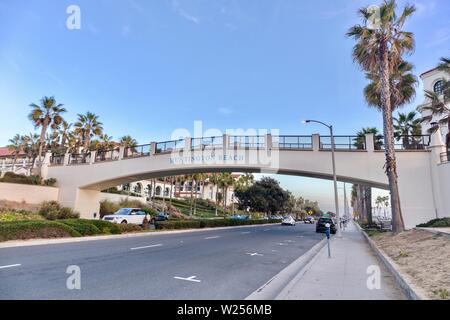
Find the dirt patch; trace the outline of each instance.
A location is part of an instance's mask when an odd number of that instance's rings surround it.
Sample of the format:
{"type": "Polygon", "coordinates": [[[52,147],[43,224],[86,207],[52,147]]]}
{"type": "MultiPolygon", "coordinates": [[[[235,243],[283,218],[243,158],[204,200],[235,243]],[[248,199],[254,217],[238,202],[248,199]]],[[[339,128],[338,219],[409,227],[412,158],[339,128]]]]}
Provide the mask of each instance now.
{"type": "Polygon", "coordinates": [[[394,236],[390,233],[386,233],[374,235],[371,239],[387,254],[398,264],[402,273],[406,273],[412,278],[415,285],[422,288],[426,291],[429,298],[434,299],[450,299],[450,238],[442,235],[437,235],[421,230],[411,230],[394,236]]]}
{"type": "Polygon", "coordinates": [[[39,208],[39,205],[27,204],[29,203],[23,202],[17,202],[4,200],[0,200],[0,208],[10,209],[17,210],[24,210],[32,212],[37,212],[39,208]]]}

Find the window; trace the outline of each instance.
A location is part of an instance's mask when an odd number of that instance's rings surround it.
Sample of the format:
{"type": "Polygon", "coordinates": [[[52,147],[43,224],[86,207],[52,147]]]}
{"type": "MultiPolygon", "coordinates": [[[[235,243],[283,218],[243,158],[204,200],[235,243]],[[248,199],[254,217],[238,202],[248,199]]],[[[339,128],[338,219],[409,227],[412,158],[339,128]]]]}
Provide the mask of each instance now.
{"type": "Polygon", "coordinates": [[[441,95],[443,94],[444,86],[444,81],[442,80],[437,81],[434,85],[433,90],[436,94],[441,95]]]}

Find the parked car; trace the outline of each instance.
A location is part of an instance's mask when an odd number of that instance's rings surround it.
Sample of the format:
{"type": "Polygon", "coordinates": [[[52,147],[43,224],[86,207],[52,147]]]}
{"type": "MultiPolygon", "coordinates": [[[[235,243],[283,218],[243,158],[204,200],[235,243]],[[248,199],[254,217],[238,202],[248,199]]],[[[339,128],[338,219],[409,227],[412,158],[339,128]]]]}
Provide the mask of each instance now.
{"type": "Polygon", "coordinates": [[[327,228],[326,229],[326,224],[329,223],[330,225],[330,232],[333,234],[337,233],[336,232],[336,222],[330,217],[320,217],[316,225],[316,232],[319,233],[325,233],[327,228]]]}
{"type": "Polygon", "coordinates": [[[280,215],[271,215],[269,218],[269,220],[281,220],[284,218],[280,215]]]}
{"type": "Polygon", "coordinates": [[[315,220],[313,217],[307,217],[303,220],[305,224],[314,224],[315,220]]]}
{"type": "Polygon", "coordinates": [[[158,214],[154,217],[152,218],[150,222],[151,224],[155,224],[155,222],[161,221],[165,221],[170,219],[170,215],[168,213],[162,212],[158,212],[158,214]]]}
{"type": "Polygon", "coordinates": [[[139,208],[122,208],[118,210],[118,211],[111,215],[107,215],[103,217],[103,220],[118,224],[133,224],[142,225],[144,220],[147,215],[147,213],[141,210],[143,209],[139,208]]]}
{"type": "Polygon", "coordinates": [[[249,218],[249,216],[245,215],[232,215],[228,218],[230,219],[237,220],[248,220],[249,218]]]}
{"type": "Polygon", "coordinates": [[[293,216],[286,216],[288,217],[284,217],[281,223],[283,225],[287,225],[294,226],[296,225],[296,221],[291,217],[293,216]]]}

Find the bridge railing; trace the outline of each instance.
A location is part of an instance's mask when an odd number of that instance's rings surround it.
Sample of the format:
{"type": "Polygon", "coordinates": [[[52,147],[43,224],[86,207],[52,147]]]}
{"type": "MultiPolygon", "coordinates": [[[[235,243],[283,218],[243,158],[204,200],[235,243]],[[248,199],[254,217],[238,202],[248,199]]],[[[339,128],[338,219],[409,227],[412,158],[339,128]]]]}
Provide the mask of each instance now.
{"type": "Polygon", "coordinates": [[[151,152],[151,144],[143,144],[145,145],[140,145],[128,147],[124,148],[123,158],[125,159],[141,157],[150,156],[151,152]]]}
{"type": "Polygon", "coordinates": [[[95,161],[96,163],[99,162],[114,161],[119,160],[120,154],[120,148],[111,148],[113,149],[102,150],[98,150],[95,155],[95,161]]]}
{"type": "Polygon", "coordinates": [[[177,140],[161,142],[156,143],[156,148],[155,153],[157,154],[168,153],[174,151],[178,151],[184,149],[185,145],[185,141],[184,139],[181,139],[177,140]]]}
{"type": "Polygon", "coordinates": [[[192,150],[196,150],[215,149],[222,149],[223,147],[223,136],[214,136],[212,137],[191,138],[193,139],[191,140],[192,146],[192,150]]]}
{"type": "MultiPolygon", "coordinates": [[[[431,141],[431,135],[395,135],[394,146],[395,150],[401,151],[412,150],[425,150],[430,145],[431,141]]],[[[380,146],[380,150],[385,150],[384,140],[381,139],[377,141],[383,140],[382,141],[380,146]]]]}
{"type": "MultiPolygon", "coordinates": [[[[338,135],[334,136],[335,146],[335,150],[350,150],[348,151],[357,150],[367,150],[367,145],[365,135],[364,137],[354,136],[344,136],[338,135]]],[[[320,150],[332,150],[331,136],[320,136],[320,150]]]]}
{"type": "Polygon", "coordinates": [[[450,162],[450,152],[445,152],[440,154],[440,161],[442,164],[450,162]]]}
{"type": "Polygon", "coordinates": [[[313,146],[312,141],[312,136],[307,136],[287,135],[284,135],[280,136],[273,136],[272,139],[272,147],[275,148],[283,149],[312,150],[313,146]]]}
{"type": "Polygon", "coordinates": [[[248,149],[262,149],[266,147],[266,136],[254,135],[256,136],[240,136],[234,135],[229,137],[229,145],[231,149],[237,149],[241,148],[248,149]]]}
{"type": "Polygon", "coordinates": [[[61,154],[57,154],[53,153],[50,157],[50,165],[55,166],[59,166],[64,165],[64,162],[65,156],[61,154]]]}
{"type": "Polygon", "coordinates": [[[89,164],[90,162],[91,157],[91,153],[82,153],[80,154],[69,154],[69,165],[70,165],[89,164]]]}

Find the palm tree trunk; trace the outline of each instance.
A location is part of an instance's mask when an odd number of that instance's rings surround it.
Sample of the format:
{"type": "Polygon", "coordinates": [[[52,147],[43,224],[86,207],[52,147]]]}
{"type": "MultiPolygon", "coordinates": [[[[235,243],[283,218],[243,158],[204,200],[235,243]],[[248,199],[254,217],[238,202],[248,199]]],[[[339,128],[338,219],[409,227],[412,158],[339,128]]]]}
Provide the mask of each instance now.
{"type": "Polygon", "coordinates": [[[190,216],[192,216],[193,210],[193,187],[194,181],[195,180],[191,179],[191,183],[190,198],[190,216]]]}
{"type": "Polygon", "coordinates": [[[365,199],[365,207],[367,220],[368,224],[372,224],[373,223],[372,212],[372,192],[371,187],[366,187],[368,186],[364,187],[365,199]]]}
{"type": "Polygon", "coordinates": [[[389,57],[386,43],[382,42],[380,46],[380,50],[379,54],[380,62],[381,97],[383,108],[383,126],[385,147],[386,167],[386,173],[388,177],[391,199],[392,221],[392,227],[394,234],[404,231],[404,223],[401,211],[400,199],[398,185],[398,178],[396,164],[396,159],[394,143],[394,138],[392,112],[390,87],[389,66],[389,57]]]}

